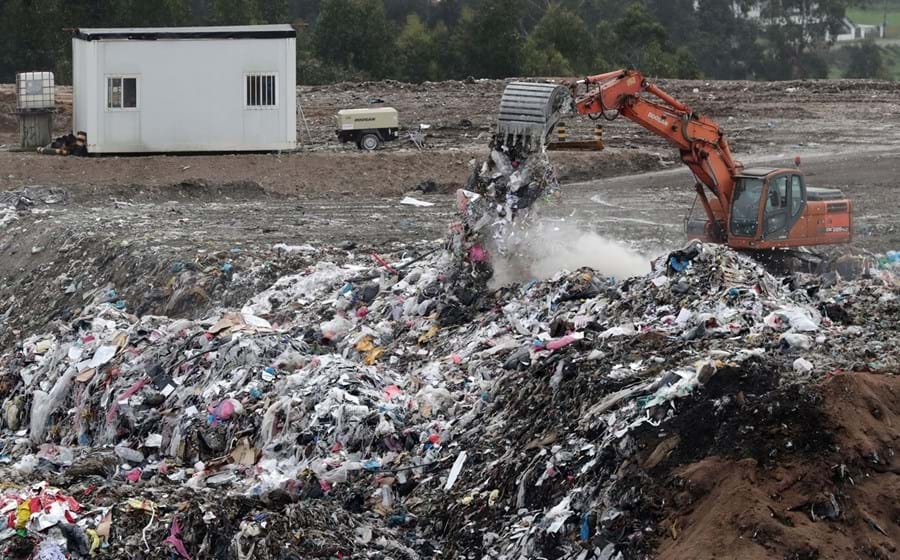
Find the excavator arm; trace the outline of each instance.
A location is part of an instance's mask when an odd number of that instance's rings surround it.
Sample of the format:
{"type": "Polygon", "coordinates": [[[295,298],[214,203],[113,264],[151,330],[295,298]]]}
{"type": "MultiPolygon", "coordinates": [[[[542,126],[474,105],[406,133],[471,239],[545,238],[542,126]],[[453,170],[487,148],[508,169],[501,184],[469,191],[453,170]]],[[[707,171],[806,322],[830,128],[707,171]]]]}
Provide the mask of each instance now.
{"type": "Polygon", "coordinates": [[[732,198],[736,176],[742,169],[741,164],[735,161],[721,127],[714,121],[697,113],[646,79],[637,70],[623,70],[589,77],[572,85],[575,96],[574,107],[578,114],[607,116],[611,110],[668,140],[679,149],[682,161],[691,170],[698,182],[697,191],[714,231],[709,233],[724,242],[726,213],[732,198]],[[587,89],[583,94],[577,96],[577,88],[582,85],[587,89]],[[714,202],[708,198],[704,186],[712,193],[714,202]]]}
{"type": "MultiPolygon", "coordinates": [[[[743,166],[734,160],[730,148],[722,130],[714,121],[697,113],[652,83],[648,82],[640,72],[630,69],[592,76],[567,84],[574,112],[596,119],[603,117],[609,120],[621,115],[664,138],[677,147],[683,161],[690,169],[697,180],[696,189],[708,218],[708,235],[715,241],[726,242],[726,222],[735,184],[735,176],[741,172],[743,166]]],[[[501,116],[498,122],[498,133],[504,136],[522,134],[523,129],[516,121],[515,111],[537,118],[547,115],[540,133],[542,142],[559,120],[559,101],[563,87],[544,85],[552,94],[553,101],[549,102],[529,92],[529,98],[522,95],[522,86],[514,83],[508,87],[514,93],[509,96],[505,93],[501,105],[501,116]]]]}

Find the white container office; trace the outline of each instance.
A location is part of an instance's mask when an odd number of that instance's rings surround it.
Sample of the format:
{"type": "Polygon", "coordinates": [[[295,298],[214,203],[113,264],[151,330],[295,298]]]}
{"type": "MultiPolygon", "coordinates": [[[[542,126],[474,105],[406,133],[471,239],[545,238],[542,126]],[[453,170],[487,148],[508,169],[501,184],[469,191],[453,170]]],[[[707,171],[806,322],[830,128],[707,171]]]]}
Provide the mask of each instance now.
{"type": "Polygon", "coordinates": [[[290,25],[160,28],[76,29],[73,39],[73,130],[86,132],[89,152],[96,154],[117,153],[290,150],[296,148],[296,33],[290,25]]]}

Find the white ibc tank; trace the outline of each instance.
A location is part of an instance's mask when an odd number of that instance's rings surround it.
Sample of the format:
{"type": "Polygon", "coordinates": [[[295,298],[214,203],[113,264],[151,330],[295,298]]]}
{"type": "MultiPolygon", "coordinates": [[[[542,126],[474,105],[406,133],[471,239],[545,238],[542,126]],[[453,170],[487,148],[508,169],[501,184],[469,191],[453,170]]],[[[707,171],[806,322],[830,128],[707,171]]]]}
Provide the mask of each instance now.
{"type": "Polygon", "coordinates": [[[50,72],[25,72],[17,74],[16,83],[17,109],[23,110],[42,109],[55,109],[55,89],[54,74],[50,72]]]}

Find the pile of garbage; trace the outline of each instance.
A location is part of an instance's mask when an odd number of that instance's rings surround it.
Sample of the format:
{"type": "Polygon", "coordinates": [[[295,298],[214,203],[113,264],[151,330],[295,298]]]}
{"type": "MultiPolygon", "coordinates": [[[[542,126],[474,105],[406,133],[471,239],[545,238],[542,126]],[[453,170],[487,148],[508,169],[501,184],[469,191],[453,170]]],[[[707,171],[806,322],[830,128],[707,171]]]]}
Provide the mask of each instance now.
{"type": "Polygon", "coordinates": [[[545,151],[526,148],[522,144],[507,145],[495,140],[491,147],[490,157],[478,166],[475,159],[471,161],[472,172],[464,189],[457,190],[457,207],[461,220],[454,228],[449,244],[449,251],[456,257],[449,273],[469,278],[483,287],[496,271],[502,268],[519,267],[528,259],[528,247],[540,233],[541,225],[538,209],[553,203],[560,196],[559,181],[545,151]]]}
{"type": "MultiPolygon", "coordinates": [[[[41,332],[53,319],[67,322],[82,313],[85,305],[101,297],[134,314],[198,318],[217,305],[231,307],[242,305],[246,299],[268,287],[280,277],[322,259],[342,262],[347,252],[346,245],[313,247],[305,243],[292,244],[264,242],[231,245],[199,238],[188,248],[156,232],[155,226],[141,232],[121,228],[142,220],[145,225],[158,223],[136,208],[125,216],[117,215],[101,233],[85,235],[33,226],[48,220],[57,223],[73,223],[70,191],[53,187],[34,186],[19,190],[0,193],[0,232],[3,242],[26,250],[9,251],[0,277],[0,345],[11,348],[23,333],[41,332]],[[21,255],[21,264],[15,257],[21,255]]],[[[230,192],[240,192],[242,185],[235,184],[225,187],[230,192]]],[[[132,203],[122,202],[123,207],[132,208],[132,203]]]]}
{"type": "MultiPolygon", "coordinates": [[[[5,558],[105,555],[112,557],[336,558],[360,555],[370,558],[622,558],[653,549],[649,499],[638,482],[651,467],[637,460],[643,442],[683,423],[682,415],[701,406],[712,418],[691,418],[691,423],[718,422],[714,415],[735,406],[735,397],[707,397],[711,385],[742,379],[744,402],[787,387],[803,388],[834,370],[896,372],[900,284],[889,268],[871,268],[860,280],[844,281],[839,276],[774,278],[757,263],[724,247],[694,243],[655,262],[652,274],[616,282],[587,269],[563,271],[551,280],[508,286],[470,299],[446,296],[458,287],[446,280],[455,255],[423,244],[404,254],[375,262],[362,254],[340,265],[322,261],[297,274],[283,277],[238,309],[218,310],[199,320],[133,315],[102,294],[55,330],[26,338],[0,361],[2,505],[8,520],[0,542],[5,558]],[[465,311],[466,320],[454,320],[450,308],[465,311]]],[[[756,445],[744,431],[717,451],[739,453],[756,445]]],[[[669,440],[651,466],[685,447],[669,440]]]]}

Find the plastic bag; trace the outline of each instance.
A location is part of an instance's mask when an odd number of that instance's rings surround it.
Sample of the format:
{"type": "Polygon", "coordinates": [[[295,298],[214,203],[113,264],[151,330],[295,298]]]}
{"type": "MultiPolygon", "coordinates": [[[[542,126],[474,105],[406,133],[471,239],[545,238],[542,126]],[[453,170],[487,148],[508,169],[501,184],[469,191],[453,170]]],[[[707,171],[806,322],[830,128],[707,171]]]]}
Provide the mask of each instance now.
{"type": "Polygon", "coordinates": [[[77,368],[69,367],[63,375],[58,379],[49,393],[38,390],[34,391],[30,420],[30,435],[32,442],[37,443],[43,441],[50,416],[55,412],[65,399],[77,373],[77,368]]]}

